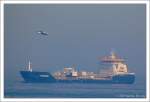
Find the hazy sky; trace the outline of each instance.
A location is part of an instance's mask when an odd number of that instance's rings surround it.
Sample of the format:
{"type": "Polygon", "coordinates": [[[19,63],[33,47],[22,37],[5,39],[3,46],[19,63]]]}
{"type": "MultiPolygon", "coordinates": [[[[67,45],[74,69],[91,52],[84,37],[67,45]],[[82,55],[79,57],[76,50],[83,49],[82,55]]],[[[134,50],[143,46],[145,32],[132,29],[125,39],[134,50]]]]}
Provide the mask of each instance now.
{"type": "Polygon", "coordinates": [[[12,4],[5,4],[4,10],[5,26],[5,81],[20,79],[19,70],[25,70],[30,59],[32,63],[33,70],[54,72],[58,70],[62,70],[64,66],[70,67],[73,63],[80,69],[91,71],[97,71],[100,65],[97,63],[99,62],[98,58],[102,56],[109,55],[112,48],[117,54],[126,59],[129,69],[129,71],[136,73],[137,82],[145,82],[146,56],[146,5],[142,4],[110,5],[111,4],[83,5],[53,5],[34,5],[24,4],[20,5],[12,4]],[[48,32],[50,34],[47,36],[43,36],[35,33],[40,30],[48,32]]]}

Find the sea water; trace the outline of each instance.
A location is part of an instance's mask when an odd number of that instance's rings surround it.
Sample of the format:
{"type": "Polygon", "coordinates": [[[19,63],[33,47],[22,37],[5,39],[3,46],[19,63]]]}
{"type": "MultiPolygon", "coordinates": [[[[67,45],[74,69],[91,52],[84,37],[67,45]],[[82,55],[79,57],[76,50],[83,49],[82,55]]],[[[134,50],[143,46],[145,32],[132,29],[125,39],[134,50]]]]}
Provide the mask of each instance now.
{"type": "Polygon", "coordinates": [[[14,83],[8,84],[4,87],[4,97],[7,98],[145,98],[146,96],[146,91],[145,86],[144,88],[142,84],[133,83],[135,84],[104,84],[84,83],[85,84],[81,83],[25,83],[21,81],[15,81],[14,83]]]}

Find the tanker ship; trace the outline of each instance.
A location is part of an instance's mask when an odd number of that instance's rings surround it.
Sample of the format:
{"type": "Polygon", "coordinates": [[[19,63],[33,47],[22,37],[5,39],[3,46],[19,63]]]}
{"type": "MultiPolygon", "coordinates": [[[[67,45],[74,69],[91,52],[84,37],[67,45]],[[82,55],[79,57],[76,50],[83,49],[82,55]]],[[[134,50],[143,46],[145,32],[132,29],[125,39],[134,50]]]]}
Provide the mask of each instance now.
{"type": "Polygon", "coordinates": [[[115,53],[111,53],[111,55],[110,56],[106,56],[100,59],[102,63],[110,64],[111,66],[111,72],[110,69],[107,73],[107,70],[104,74],[104,71],[96,73],[92,72],[82,71],[77,71],[75,67],[66,67],[62,70],[64,71],[59,71],[52,74],[48,72],[41,72],[32,70],[30,61],[29,60],[28,70],[26,71],[20,71],[20,73],[25,82],[30,83],[97,83],[101,84],[105,83],[116,84],[130,84],[134,83],[135,79],[135,73],[132,73],[128,72],[128,70],[127,63],[126,65],[124,59],[118,57],[115,53]]]}

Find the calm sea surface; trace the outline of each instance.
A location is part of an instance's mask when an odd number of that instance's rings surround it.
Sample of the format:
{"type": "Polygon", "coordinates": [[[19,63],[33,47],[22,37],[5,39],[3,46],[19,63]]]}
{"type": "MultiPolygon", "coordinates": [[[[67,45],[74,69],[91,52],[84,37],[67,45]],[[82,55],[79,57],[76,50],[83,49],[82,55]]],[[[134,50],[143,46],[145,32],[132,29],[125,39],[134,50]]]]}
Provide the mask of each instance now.
{"type": "Polygon", "coordinates": [[[79,84],[71,83],[73,84],[57,83],[36,83],[30,84],[32,83],[24,83],[20,81],[17,81],[10,84],[8,84],[5,86],[4,93],[5,98],[145,98],[146,96],[146,89],[141,85],[143,84],[133,84],[129,85],[123,84],[79,84]]]}

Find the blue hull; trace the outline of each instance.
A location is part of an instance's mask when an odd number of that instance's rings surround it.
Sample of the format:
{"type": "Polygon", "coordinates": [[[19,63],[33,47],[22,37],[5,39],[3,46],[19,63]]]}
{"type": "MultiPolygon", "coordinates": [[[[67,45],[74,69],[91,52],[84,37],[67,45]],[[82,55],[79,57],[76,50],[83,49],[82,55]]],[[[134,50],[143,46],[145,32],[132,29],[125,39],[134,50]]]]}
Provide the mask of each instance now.
{"type": "Polygon", "coordinates": [[[50,73],[46,72],[41,72],[31,71],[33,72],[27,71],[20,71],[20,73],[23,78],[25,82],[30,82],[31,83],[38,82],[42,83],[40,82],[55,82],[56,80],[55,79],[50,73]]]}
{"type": "Polygon", "coordinates": [[[58,83],[62,82],[60,83],[96,83],[105,84],[109,83],[116,84],[130,84],[134,83],[135,77],[135,75],[129,74],[119,75],[115,75],[110,78],[106,79],[98,79],[100,80],[96,79],[65,79],[63,80],[59,79],[55,79],[50,73],[46,72],[42,72],[32,71],[33,72],[27,71],[20,71],[20,73],[23,78],[25,82],[32,83],[51,83],[55,82],[55,83],[57,82],[58,83]]]}

